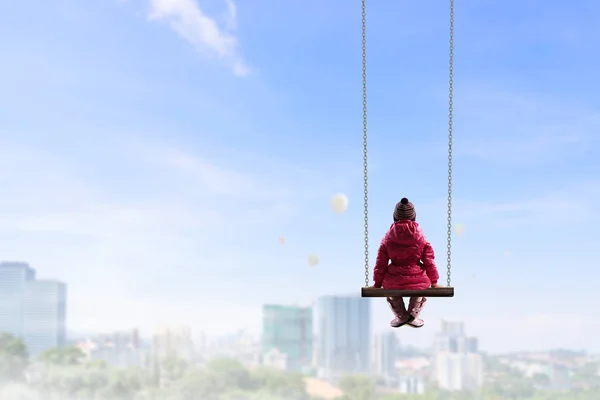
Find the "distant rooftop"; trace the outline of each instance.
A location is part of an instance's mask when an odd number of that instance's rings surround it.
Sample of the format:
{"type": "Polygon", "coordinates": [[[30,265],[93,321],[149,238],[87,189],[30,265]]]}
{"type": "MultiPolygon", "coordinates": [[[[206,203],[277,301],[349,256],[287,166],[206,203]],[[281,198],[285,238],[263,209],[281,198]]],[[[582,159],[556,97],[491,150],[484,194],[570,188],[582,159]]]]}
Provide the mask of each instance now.
{"type": "Polygon", "coordinates": [[[0,267],[24,267],[32,269],[28,263],[19,261],[0,261],[0,267]]]}

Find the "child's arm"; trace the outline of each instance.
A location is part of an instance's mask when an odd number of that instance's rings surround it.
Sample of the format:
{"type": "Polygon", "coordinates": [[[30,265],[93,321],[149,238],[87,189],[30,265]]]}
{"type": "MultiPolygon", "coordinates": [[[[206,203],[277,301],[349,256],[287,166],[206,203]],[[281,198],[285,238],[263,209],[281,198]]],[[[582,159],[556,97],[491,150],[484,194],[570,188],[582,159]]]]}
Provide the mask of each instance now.
{"type": "Polygon", "coordinates": [[[432,286],[436,285],[439,279],[439,274],[436,266],[434,250],[429,242],[426,241],[421,259],[427,275],[431,282],[432,286]]]}
{"type": "Polygon", "coordinates": [[[387,270],[389,259],[386,244],[385,245],[385,238],[381,243],[379,247],[375,265],[374,270],[374,287],[378,288],[382,287],[383,280],[387,270]]]}

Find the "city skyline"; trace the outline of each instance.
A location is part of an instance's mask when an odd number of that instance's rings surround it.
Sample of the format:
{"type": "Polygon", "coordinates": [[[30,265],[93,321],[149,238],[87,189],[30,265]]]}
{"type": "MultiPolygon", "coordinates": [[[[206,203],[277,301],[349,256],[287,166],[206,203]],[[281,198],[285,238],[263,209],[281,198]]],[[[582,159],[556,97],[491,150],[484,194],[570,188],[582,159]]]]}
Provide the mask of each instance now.
{"type": "MultiPolygon", "coordinates": [[[[292,304],[264,304],[261,308],[262,316],[259,321],[260,329],[252,331],[246,328],[214,333],[206,330],[192,320],[174,322],[172,321],[161,321],[150,327],[143,327],[130,325],[116,329],[109,326],[95,330],[74,330],[69,328],[68,320],[65,326],[63,344],[69,341],[98,336],[111,335],[115,332],[126,331],[134,331],[146,340],[152,340],[161,329],[185,329],[191,329],[190,333],[191,337],[201,336],[203,342],[217,342],[233,334],[238,335],[243,332],[258,341],[263,343],[263,337],[265,326],[265,309],[300,310],[306,310],[310,313],[313,336],[310,340],[314,340],[312,346],[317,346],[319,342],[319,328],[317,320],[323,316],[317,311],[321,302],[330,299],[347,299],[361,303],[368,304],[368,313],[372,315],[373,303],[378,303],[377,299],[362,298],[358,295],[338,294],[330,294],[322,296],[306,305],[292,304]]],[[[377,327],[373,318],[369,318],[368,339],[369,347],[375,338],[393,335],[404,343],[416,348],[429,349],[439,333],[440,325],[444,331],[446,325],[458,324],[464,328],[465,323],[469,324],[473,337],[482,338],[471,326],[474,322],[444,318],[428,322],[428,330],[395,329],[384,327],[377,327]]],[[[525,349],[516,345],[504,347],[500,349],[488,348],[489,342],[483,337],[485,346],[482,350],[489,354],[505,354],[523,351],[548,351],[565,348],[576,351],[584,351],[597,354],[596,350],[579,346],[568,347],[554,346],[531,348],[525,349]]],[[[36,270],[24,262],[8,262],[0,260],[0,267],[14,265],[28,268],[32,272],[31,278],[36,279],[36,270]]],[[[42,282],[58,282],[53,280],[43,279],[42,282]]],[[[45,348],[41,348],[34,353],[38,354],[45,348]]],[[[465,335],[462,330],[458,335],[465,335]]],[[[361,321],[357,316],[356,323],[361,321]]],[[[349,331],[357,331],[355,327],[349,331]]],[[[62,286],[66,283],[59,282],[62,286]]],[[[68,315],[68,303],[66,309],[68,315]]],[[[478,344],[474,345],[479,348],[478,344]]]]}
{"type": "MultiPolygon", "coordinates": [[[[213,334],[232,332],[240,325],[259,333],[263,303],[306,304],[326,294],[357,294],[364,284],[360,8],[343,0],[274,3],[260,0],[252,4],[215,1],[174,0],[86,2],[36,2],[27,0],[6,3],[0,16],[0,33],[13,39],[0,42],[0,51],[10,62],[0,64],[0,183],[0,259],[26,260],[33,267],[69,283],[69,326],[74,331],[120,330],[135,327],[149,333],[157,324],[184,322],[213,334]],[[333,214],[328,201],[336,192],[348,195],[349,206],[345,214],[333,214]],[[319,256],[319,265],[310,266],[309,255],[319,256]]],[[[422,313],[427,325],[419,331],[400,330],[404,343],[428,344],[441,318],[463,320],[488,351],[582,347],[599,353],[600,322],[593,318],[595,285],[600,275],[594,249],[600,236],[599,145],[598,55],[591,50],[599,43],[598,4],[571,5],[554,0],[548,2],[508,0],[496,5],[467,0],[456,6],[456,37],[453,223],[464,225],[464,234],[452,238],[452,283],[457,292],[454,299],[431,299],[422,313]]],[[[369,238],[371,257],[390,223],[393,205],[404,195],[416,205],[417,219],[435,249],[441,277],[445,276],[448,12],[446,1],[390,2],[368,4],[369,71],[369,238]]],[[[388,331],[389,313],[384,300],[372,302],[373,331],[388,331]]]]}
{"type": "MultiPolygon", "coordinates": [[[[574,393],[592,399],[598,383],[598,357],[564,350],[536,353],[516,353],[500,356],[483,355],[479,351],[476,338],[467,335],[464,322],[446,322],[440,325],[432,350],[428,352],[399,345],[395,332],[374,336],[370,370],[357,375],[355,368],[346,369],[339,380],[332,376],[328,379],[318,375],[292,373],[295,369],[286,363],[287,358],[275,348],[268,351],[240,333],[222,341],[215,347],[200,341],[199,346],[192,342],[192,333],[187,327],[165,326],[155,332],[151,347],[141,344],[137,330],[92,336],[76,343],[74,348],[56,349],[44,355],[42,360],[34,361],[27,369],[27,383],[0,385],[0,391],[4,396],[41,393],[36,384],[48,382],[42,391],[66,394],[80,392],[82,387],[94,392],[106,393],[98,383],[106,383],[110,376],[121,378],[124,372],[137,376],[131,386],[121,384],[118,388],[120,396],[127,392],[132,398],[150,388],[154,391],[180,393],[183,388],[194,389],[198,393],[216,389],[209,384],[214,380],[188,379],[192,372],[210,372],[212,377],[229,376],[234,371],[244,377],[246,372],[254,373],[251,390],[267,378],[267,383],[258,387],[276,392],[281,386],[272,387],[272,383],[292,381],[289,389],[305,390],[313,397],[327,400],[362,389],[371,391],[373,397],[412,394],[424,395],[426,399],[439,397],[439,390],[459,392],[460,398],[479,398],[481,394],[519,398],[530,398],[534,395],[569,399],[574,393]],[[81,385],[61,385],[65,373],[73,379],[81,379],[81,385]],[[186,386],[183,382],[191,382],[193,386],[186,386]]],[[[221,393],[237,391],[239,396],[244,380],[218,389],[221,393]]],[[[334,323],[340,327],[348,327],[347,321],[343,318],[334,323]]],[[[272,305],[266,309],[268,318],[275,316],[272,305]]]]}

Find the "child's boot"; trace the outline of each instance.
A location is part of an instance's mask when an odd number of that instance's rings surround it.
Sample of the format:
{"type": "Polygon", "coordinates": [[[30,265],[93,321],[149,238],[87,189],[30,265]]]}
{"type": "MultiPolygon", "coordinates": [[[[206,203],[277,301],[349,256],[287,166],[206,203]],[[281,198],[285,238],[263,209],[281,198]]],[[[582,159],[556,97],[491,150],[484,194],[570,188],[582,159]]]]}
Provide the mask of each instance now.
{"type": "Polygon", "coordinates": [[[423,326],[424,322],[419,316],[425,303],[427,299],[423,297],[411,297],[409,302],[408,309],[409,314],[412,318],[412,320],[407,322],[408,325],[415,328],[419,328],[423,326]]]}
{"type": "Polygon", "coordinates": [[[413,320],[413,317],[407,312],[404,301],[402,297],[388,297],[387,301],[395,317],[390,323],[390,327],[396,328],[400,327],[409,322],[413,320]]]}

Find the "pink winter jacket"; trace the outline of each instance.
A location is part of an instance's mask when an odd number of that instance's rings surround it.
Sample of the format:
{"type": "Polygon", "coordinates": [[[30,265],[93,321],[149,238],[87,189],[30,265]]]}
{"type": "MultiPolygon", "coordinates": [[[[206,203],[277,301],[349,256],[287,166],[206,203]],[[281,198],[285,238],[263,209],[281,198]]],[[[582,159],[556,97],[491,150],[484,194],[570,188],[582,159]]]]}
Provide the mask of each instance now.
{"type": "Polygon", "coordinates": [[[416,222],[403,220],[393,223],[384,237],[379,248],[374,271],[374,286],[389,289],[420,290],[425,289],[436,283],[439,277],[434,258],[434,250],[425,237],[421,228],[416,222]]]}

